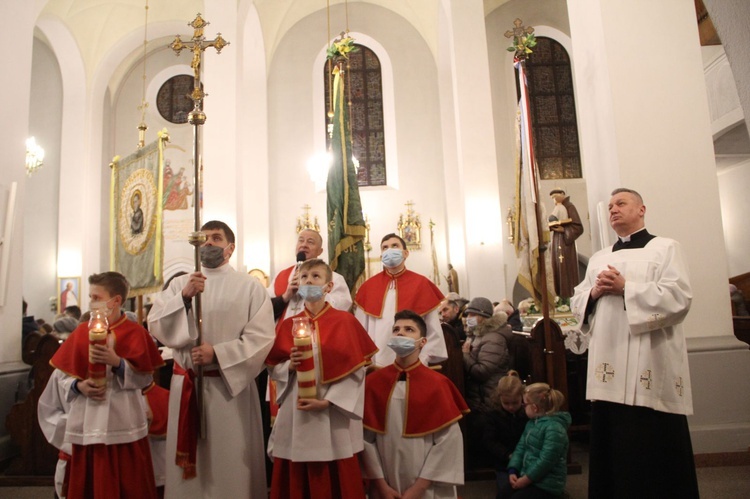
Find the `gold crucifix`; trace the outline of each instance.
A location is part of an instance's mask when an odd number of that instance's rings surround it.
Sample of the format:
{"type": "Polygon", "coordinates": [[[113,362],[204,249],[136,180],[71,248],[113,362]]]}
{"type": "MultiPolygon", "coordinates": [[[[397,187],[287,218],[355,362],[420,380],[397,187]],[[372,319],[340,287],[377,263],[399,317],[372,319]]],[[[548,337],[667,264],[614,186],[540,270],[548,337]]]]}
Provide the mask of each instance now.
{"type": "MultiPolygon", "coordinates": [[[[194,247],[195,272],[201,272],[200,247],[206,240],[206,234],[201,231],[201,211],[202,192],[201,128],[206,119],[202,103],[205,96],[200,83],[202,55],[206,48],[214,47],[218,54],[229,43],[218,34],[214,40],[206,41],[204,35],[204,29],[209,23],[198,13],[196,17],[189,25],[195,30],[191,41],[183,42],[178,34],[169,46],[179,56],[183,48],[192,51],[193,55],[191,66],[194,71],[194,88],[189,97],[194,101],[194,108],[188,115],[188,122],[194,127],[193,142],[193,164],[195,169],[194,180],[194,232],[190,234],[189,241],[194,247]]],[[[203,374],[203,366],[197,366],[196,388],[199,417],[200,438],[206,438],[206,426],[204,405],[203,374]]],[[[202,310],[202,302],[200,293],[193,298],[193,306],[198,346],[203,345],[202,310]]]]}
{"type": "Polygon", "coordinates": [[[202,110],[202,101],[207,94],[203,92],[200,81],[201,75],[202,56],[204,51],[210,47],[214,47],[219,54],[228,43],[219,32],[214,40],[206,41],[204,34],[204,28],[210,24],[202,18],[199,12],[196,17],[189,25],[195,30],[191,41],[183,42],[178,34],[169,46],[178,56],[184,48],[192,51],[193,55],[191,63],[191,67],[194,71],[194,88],[189,97],[194,101],[194,109],[188,116],[188,120],[190,124],[204,124],[206,117],[202,110]]]}
{"type": "Polygon", "coordinates": [[[532,49],[536,44],[533,27],[524,27],[523,22],[520,18],[514,19],[514,28],[505,32],[504,34],[506,38],[513,38],[513,45],[507,49],[508,51],[515,52],[514,58],[518,60],[525,60],[528,55],[532,53],[532,49]]]}

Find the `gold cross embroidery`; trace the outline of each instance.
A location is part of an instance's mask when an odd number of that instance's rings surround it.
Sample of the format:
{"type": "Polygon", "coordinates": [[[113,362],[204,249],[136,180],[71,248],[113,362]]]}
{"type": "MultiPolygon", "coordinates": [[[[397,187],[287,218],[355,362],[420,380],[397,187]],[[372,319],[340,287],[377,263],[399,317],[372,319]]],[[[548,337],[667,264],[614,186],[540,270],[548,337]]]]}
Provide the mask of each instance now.
{"type": "Polygon", "coordinates": [[[612,366],[608,363],[602,363],[596,368],[595,373],[598,379],[603,382],[606,383],[613,379],[615,372],[612,366]]]}
{"type": "Polygon", "coordinates": [[[649,369],[650,370],[646,370],[641,374],[640,379],[641,384],[647,389],[649,390],[651,389],[652,377],[652,371],[649,369]]]}

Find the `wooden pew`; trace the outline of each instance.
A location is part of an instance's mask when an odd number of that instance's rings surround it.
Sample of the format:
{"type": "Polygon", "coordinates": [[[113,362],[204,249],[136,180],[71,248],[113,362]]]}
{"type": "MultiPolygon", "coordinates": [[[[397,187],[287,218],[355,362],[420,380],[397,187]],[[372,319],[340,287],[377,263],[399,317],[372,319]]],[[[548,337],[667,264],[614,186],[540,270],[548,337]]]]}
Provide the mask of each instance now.
{"type": "Polygon", "coordinates": [[[35,332],[29,336],[24,344],[25,350],[22,355],[27,364],[31,361],[33,376],[33,386],[23,401],[14,404],[6,419],[6,426],[13,442],[20,448],[20,456],[13,460],[4,475],[41,476],[53,476],[58,458],[58,450],[48,443],[39,426],[37,415],[37,406],[39,398],[45,387],[54,369],[48,363],[59,347],[60,341],[58,337],[53,334],[43,334],[35,332]]]}

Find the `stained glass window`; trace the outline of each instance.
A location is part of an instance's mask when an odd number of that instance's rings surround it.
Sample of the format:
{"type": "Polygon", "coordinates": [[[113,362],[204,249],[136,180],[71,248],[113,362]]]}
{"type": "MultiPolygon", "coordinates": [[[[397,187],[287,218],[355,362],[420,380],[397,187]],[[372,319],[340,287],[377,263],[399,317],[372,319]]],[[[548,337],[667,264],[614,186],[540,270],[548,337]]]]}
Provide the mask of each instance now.
{"type": "Polygon", "coordinates": [[[537,44],[526,63],[532,126],[536,157],[541,179],[562,179],[581,178],[582,174],[574,94],[570,61],[568,54],[564,47],[553,39],[537,36],[537,44]]]}
{"type": "MultiPolygon", "coordinates": [[[[377,56],[373,51],[362,45],[356,44],[359,50],[349,54],[349,66],[346,83],[347,101],[351,101],[350,116],[353,154],[359,163],[358,174],[359,187],[386,185],[385,139],[383,114],[381,65],[377,56]]],[[[328,125],[330,81],[328,62],[324,67],[326,115],[323,117],[328,125]]],[[[326,142],[330,146],[330,139],[327,135],[326,142]]]]}

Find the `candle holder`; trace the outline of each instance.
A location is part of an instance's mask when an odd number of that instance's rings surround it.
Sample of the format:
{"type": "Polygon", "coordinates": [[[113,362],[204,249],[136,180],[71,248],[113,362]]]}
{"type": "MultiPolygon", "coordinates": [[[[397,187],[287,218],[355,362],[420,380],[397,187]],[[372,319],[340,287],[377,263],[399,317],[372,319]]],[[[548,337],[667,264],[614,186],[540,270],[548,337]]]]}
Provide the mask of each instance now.
{"type": "Polygon", "coordinates": [[[313,325],[308,317],[293,317],[293,323],[292,332],[294,344],[303,355],[300,365],[296,368],[297,376],[298,394],[299,398],[317,398],[317,388],[316,384],[312,342],[313,325]]]}
{"type": "Polygon", "coordinates": [[[89,330],[89,356],[88,377],[98,386],[106,386],[107,382],[106,377],[106,372],[107,368],[106,364],[93,362],[91,358],[91,352],[93,345],[106,345],[109,324],[104,310],[97,309],[91,311],[91,317],[88,324],[89,330]]]}

